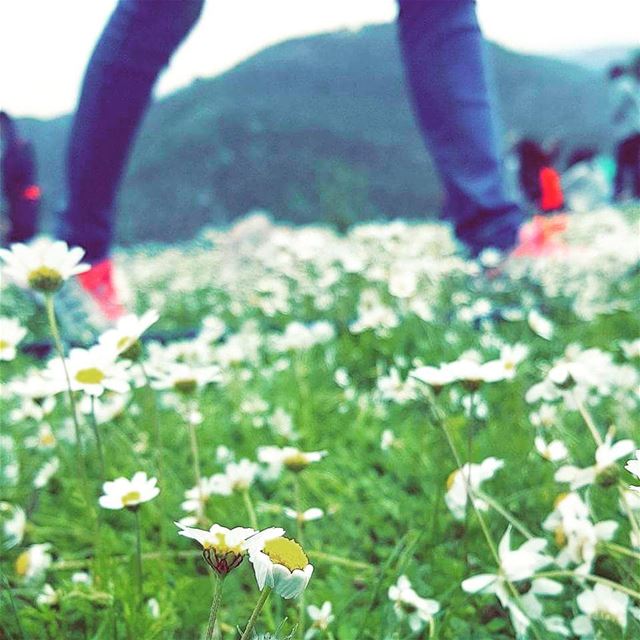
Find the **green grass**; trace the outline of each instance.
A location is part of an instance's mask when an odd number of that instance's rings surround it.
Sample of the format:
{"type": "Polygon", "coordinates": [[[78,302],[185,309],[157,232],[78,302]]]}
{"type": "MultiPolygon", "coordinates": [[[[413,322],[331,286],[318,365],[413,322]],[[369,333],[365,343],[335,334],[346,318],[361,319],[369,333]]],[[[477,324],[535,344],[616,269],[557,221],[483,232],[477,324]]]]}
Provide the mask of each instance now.
{"type": "MultiPolygon", "coordinates": [[[[294,281],[288,283],[290,312],[268,316],[247,304],[234,314],[227,302],[243,294],[218,285],[175,294],[165,291],[160,327],[169,330],[197,325],[208,312],[224,317],[231,335],[251,318],[262,335],[283,329],[291,320],[330,319],[338,332],[333,340],[305,351],[277,354],[263,344],[256,361],[226,368],[226,383],[205,388],[195,399],[204,421],[196,428],[203,476],[223,470],[216,460],[216,447],[226,444],[239,458],[255,459],[258,445],[287,444],[268,427],[256,428],[240,407],[249,395],[266,400],[270,415],[279,406],[292,416],[302,450],[327,450],[329,455],[300,474],[303,507],[322,507],[326,517],[304,525],[304,547],[316,569],[304,597],[307,604],[332,601],[335,618],[324,637],[345,640],[427,638],[429,629],[415,635],[395,614],[386,592],[402,573],[409,576],[418,595],[440,601],[441,611],[435,616],[433,637],[445,640],[496,640],[516,637],[508,617],[493,595],[466,595],[459,584],[470,575],[496,570],[476,517],[455,522],[444,503],[445,483],[456,465],[430,401],[423,399],[400,405],[375,398],[377,376],[396,364],[405,374],[415,357],[430,364],[454,360],[468,349],[478,349],[487,361],[498,352],[482,346],[482,336],[493,335],[509,345],[520,341],[531,349],[514,380],[484,385],[477,394],[488,405],[488,417],[470,422],[463,408],[445,392],[435,400],[463,459],[467,461],[467,429],[473,429],[471,459],[477,463],[490,455],[505,459],[505,466],[482,488],[518,517],[535,535],[547,537],[552,555],[558,547],[540,525],[565,487],[553,481],[554,466],[533,452],[534,429],[524,395],[569,344],[601,348],[622,362],[618,341],[635,339],[640,333],[638,310],[640,278],[630,270],[624,282],[610,282],[611,300],[625,299],[629,308],[587,320],[577,317],[563,297],[549,298],[533,279],[488,281],[451,272],[429,291],[435,316],[429,323],[402,312],[400,325],[381,338],[370,331],[354,336],[347,327],[355,318],[359,292],[370,285],[362,275],[345,275],[334,285],[332,305],[322,313],[313,308],[313,297],[294,281]],[[491,300],[495,308],[510,306],[542,309],[555,325],[555,337],[549,342],[535,335],[524,321],[487,320],[482,328],[460,320],[452,311],[451,296],[460,291],[491,300]],[[333,380],[336,367],[347,368],[356,396],[349,400],[333,380]],[[382,430],[393,429],[397,443],[388,452],[380,449],[382,430]]],[[[106,454],[106,477],[101,479],[93,431],[83,417],[84,454],[61,437],[54,452],[26,448],[23,440],[38,430],[35,421],[12,422],[7,411],[16,403],[9,395],[3,402],[2,434],[14,439],[20,471],[17,482],[0,485],[3,500],[26,509],[28,522],[24,540],[17,548],[2,550],[2,592],[0,596],[0,639],[196,639],[204,633],[212,594],[212,577],[195,544],[179,536],[173,522],[186,514],[180,508],[185,490],[195,485],[187,427],[174,408],[160,405],[157,416],[163,444],[161,497],[141,506],[144,561],[144,599],[157,598],[161,615],[156,618],[137,606],[134,557],[135,541],[134,515],[127,511],[106,512],[96,505],[102,481],[142,470],[157,476],[154,406],[163,396],[144,387],[133,391],[126,412],[100,428],[106,454]],[[29,544],[50,542],[54,561],[44,579],[58,592],[58,603],[51,607],[34,604],[43,582],[25,583],[16,572],[15,561],[29,544]],[[32,480],[38,469],[55,453],[61,467],[44,489],[34,490],[32,480]],[[72,573],[88,570],[94,583],[89,587],[71,584],[72,573]],[[78,464],[83,455],[89,479],[83,484],[78,464]]],[[[222,639],[238,638],[235,628],[244,626],[259,594],[247,559],[226,581],[222,612],[222,639]]],[[[282,526],[294,537],[297,526],[280,512],[282,506],[294,506],[294,477],[287,471],[275,482],[258,482],[249,490],[258,510],[259,527],[282,526]]],[[[618,437],[638,438],[638,403],[630,397],[626,406],[605,396],[592,409],[600,431],[615,423],[618,437]]],[[[560,406],[558,430],[578,465],[592,464],[594,448],[579,414],[560,406]]],[[[206,520],[228,526],[250,526],[242,496],[212,497],[206,504],[206,520]]],[[[629,560],[600,547],[594,572],[637,590],[639,585],[629,560]]],[[[629,526],[616,510],[615,490],[594,486],[588,498],[599,519],[614,518],[621,523],[614,542],[627,546],[629,526]]],[[[283,622],[280,638],[300,623],[297,602],[271,597],[271,615],[262,616],[257,629],[274,631],[269,621],[283,622]]],[[[568,579],[562,597],[545,599],[545,613],[561,615],[567,622],[578,612],[574,598],[583,588],[568,579]]],[[[5,300],[17,300],[21,294],[7,290],[2,313],[22,317],[35,337],[47,335],[40,311],[27,305],[10,314],[5,300]]],[[[22,356],[2,369],[3,382],[40,363],[22,356]]],[[[500,540],[508,523],[492,510],[485,515],[493,540],[500,540]]],[[[62,394],[49,423],[59,435],[68,414],[62,394]]],[[[138,309],[148,308],[154,275],[138,297],[138,309]]],[[[640,625],[630,618],[624,638],[639,637],[640,625]]],[[[179,275],[189,274],[189,255],[185,253],[179,275]]],[[[561,637],[545,631],[544,639],[561,637]]],[[[518,546],[525,539],[514,533],[518,546]]]]}

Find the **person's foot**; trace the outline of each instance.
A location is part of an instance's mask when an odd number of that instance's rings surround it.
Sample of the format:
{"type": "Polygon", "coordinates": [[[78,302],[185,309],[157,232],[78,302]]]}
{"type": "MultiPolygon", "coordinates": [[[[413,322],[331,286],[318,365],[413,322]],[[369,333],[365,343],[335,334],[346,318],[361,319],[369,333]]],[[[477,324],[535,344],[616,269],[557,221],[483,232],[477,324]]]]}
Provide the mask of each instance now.
{"type": "Polygon", "coordinates": [[[520,228],[518,242],[509,255],[513,257],[546,257],[565,253],[567,249],[562,237],[567,228],[568,218],[566,214],[556,214],[558,215],[546,216],[536,215],[520,228]]]}
{"type": "Polygon", "coordinates": [[[72,343],[84,345],[91,344],[98,335],[114,324],[116,320],[127,312],[122,303],[114,277],[114,266],[112,260],[108,258],[95,264],[87,271],[66,282],[55,298],[57,315],[65,338],[72,343]]]}
{"type": "Polygon", "coordinates": [[[104,316],[108,321],[113,322],[125,314],[125,309],[118,294],[114,281],[114,268],[112,260],[108,258],[95,264],[87,271],[78,275],[77,278],[83,290],[97,305],[104,316]]]}

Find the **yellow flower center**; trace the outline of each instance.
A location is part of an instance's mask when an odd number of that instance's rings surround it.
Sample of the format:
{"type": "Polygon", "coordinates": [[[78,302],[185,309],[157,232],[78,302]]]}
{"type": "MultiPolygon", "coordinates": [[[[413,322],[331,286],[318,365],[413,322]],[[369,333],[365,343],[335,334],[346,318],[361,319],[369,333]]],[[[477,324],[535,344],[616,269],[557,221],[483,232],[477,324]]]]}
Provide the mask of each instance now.
{"type": "Polygon", "coordinates": [[[51,432],[44,432],[40,437],[40,444],[43,446],[50,446],[54,445],[56,441],[55,438],[51,432]]]}
{"type": "Polygon", "coordinates": [[[557,547],[561,548],[565,546],[567,542],[567,537],[565,531],[561,525],[555,529],[554,533],[554,537],[557,547]]]}
{"type": "Polygon", "coordinates": [[[175,390],[186,395],[191,394],[195,392],[197,388],[197,381],[194,379],[182,379],[174,381],[174,386],[175,390]]]}
{"type": "Polygon", "coordinates": [[[308,565],[308,559],[300,545],[294,540],[283,537],[279,537],[268,541],[265,545],[263,551],[275,564],[279,564],[287,568],[292,572],[297,569],[302,570],[308,565]]]}
{"type": "Polygon", "coordinates": [[[284,464],[289,470],[294,471],[301,471],[309,465],[309,462],[306,456],[301,452],[297,452],[289,456],[284,459],[284,464]]]}
{"type": "Polygon", "coordinates": [[[124,506],[127,506],[132,504],[136,504],[140,500],[141,496],[140,492],[134,490],[127,493],[127,494],[123,495],[121,499],[124,506]]]}
{"type": "Polygon", "coordinates": [[[84,384],[100,384],[105,377],[104,373],[100,370],[94,367],[90,368],[82,369],[76,373],[75,378],[79,383],[84,384]]]}
{"type": "Polygon", "coordinates": [[[60,273],[56,270],[46,266],[41,266],[34,270],[33,270],[28,274],[27,281],[30,288],[47,293],[52,293],[60,289],[63,283],[63,279],[60,273]]]}
{"type": "Polygon", "coordinates": [[[29,568],[30,563],[28,551],[25,551],[18,556],[15,565],[16,573],[21,576],[25,576],[29,568]]]}
{"type": "Polygon", "coordinates": [[[0,339],[0,350],[6,349],[10,347],[11,345],[10,343],[4,340],[0,339]]]}
{"type": "Polygon", "coordinates": [[[203,546],[206,549],[212,548],[219,555],[223,555],[229,553],[236,555],[242,555],[243,551],[240,545],[228,545],[225,534],[219,531],[215,536],[215,542],[205,541],[203,546]]]}
{"type": "Polygon", "coordinates": [[[133,339],[127,336],[122,336],[118,341],[116,345],[116,347],[119,351],[122,350],[126,349],[133,341],[133,339]]]}
{"type": "Polygon", "coordinates": [[[454,470],[448,477],[446,481],[446,485],[447,491],[451,490],[455,481],[456,477],[458,473],[458,470],[454,470]]]}

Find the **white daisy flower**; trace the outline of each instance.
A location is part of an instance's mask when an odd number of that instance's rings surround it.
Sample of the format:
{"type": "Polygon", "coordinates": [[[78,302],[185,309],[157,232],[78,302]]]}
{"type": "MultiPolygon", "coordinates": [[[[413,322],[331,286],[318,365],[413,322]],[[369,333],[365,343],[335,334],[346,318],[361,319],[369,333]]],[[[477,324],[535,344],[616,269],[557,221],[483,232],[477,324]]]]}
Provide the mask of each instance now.
{"type": "Polygon", "coordinates": [[[313,568],[302,548],[296,541],[285,537],[274,529],[265,531],[255,536],[248,541],[248,547],[249,559],[253,566],[258,588],[262,591],[266,586],[275,590],[277,594],[286,599],[294,598],[300,595],[306,587],[313,572],[313,568]]]}
{"type": "Polygon", "coordinates": [[[394,612],[400,621],[406,619],[412,631],[416,633],[422,630],[426,624],[430,623],[433,617],[440,609],[440,605],[436,600],[423,598],[416,593],[406,575],[402,575],[398,579],[397,583],[388,588],[388,597],[393,603],[394,612]]]}
{"type": "Polygon", "coordinates": [[[52,558],[49,552],[51,546],[51,543],[35,544],[29,547],[18,556],[15,563],[16,574],[26,581],[36,581],[42,579],[46,571],[52,563],[52,558]]]}
{"type": "MultiPolygon", "coordinates": [[[[635,451],[635,458],[628,461],[625,465],[625,469],[630,473],[635,476],[636,480],[640,480],[640,449],[635,451]]],[[[640,486],[630,486],[632,490],[640,492],[640,486]]]]}
{"type": "Polygon", "coordinates": [[[302,523],[319,519],[324,516],[324,511],[319,508],[309,508],[303,512],[299,512],[286,506],[283,510],[284,515],[289,518],[297,521],[302,523]]]}
{"type": "MultiPolygon", "coordinates": [[[[126,393],[129,389],[127,366],[124,362],[116,362],[114,353],[99,345],[87,349],[76,348],[71,350],[68,357],[65,361],[70,380],[70,384],[73,391],[80,391],[96,397],[102,395],[106,389],[120,393],[126,393]]],[[[49,362],[46,374],[50,379],[56,382],[60,392],[66,388],[66,381],[62,362],[57,358],[49,362]]]]}
{"type": "Polygon", "coordinates": [[[104,494],[99,499],[99,503],[101,507],[114,510],[126,508],[132,510],[137,509],[140,504],[151,500],[159,494],[160,490],[156,485],[158,479],[154,478],[148,478],[146,472],[136,472],[131,480],[124,477],[120,477],[112,481],[108,481],[103,484],[103,490],[104,494]]]}
{"type": "MultiPolygon", "coordinates": [[[[204,560],[221,576],[225,576],[240,564],[246,554],[249,541],[259,533],[253,529],[241,527],[230,529],[217,524],[212,525],[209,530],[205,530],[189,527],[176,522],[176,526],[180,528],[178,534],[197,541],[202,547],[204,560]]],[[[259,535],[270,535],[279,536],[285,533],[283,529],[274,528],[266,530],[259,535]]]]}
{"type": "Polygon", "coordinates": [[[45,487],[59,468],[60,464],[59,458],[55,457],[43,465],[34,478],[33,483],[34,487],[39,489],[45,487]]]}
{"type": "Polygon", "coordinates": [[[154,388],[162,390],[171,390],[182,395],[191,395],[195,393],[200,389],[207,385],[221,380],[221,371],[219,366],[193,366],[183,363],[173,363],[167,363],[167,370],[155,374],[156,379],[152,385],[154,388]]]}
{"type": "Polygon", "coordinates": [[[58,594],[49,583],[45,583],[36,598],[36,604],[39,606],[54,606],[58,604],[58,594]]]}
{"type": "Polygon", "coordinates": [[[623,631],[627,627],[627,614],[629,607],[629,596],[619,591],[602,584],[596,584],[592,590],[586,589],[577,598],[577,603],[582,613],[574,618],[572,622],[572,628],[574,633],[582,638],[595,638],[595,632],[592,621],[600,618],[606,620],[613,621],[619,625],[623,631]]]}
{"type": "MultiPolygon", "coordinates": [[[[489,457],[479,464],[471,463],[465,463],[461,469],[457,469],[451,473],[447,481],[447,491],[445,495],[445,501],[454,518],[458,520],[464,519],[468,497],[468,484],[473,492],[480,488],[481,483],[492,478],[498,470],[504,466],[504,461],[493,457],[489,457]]],[[[475,505],[479,510],[486,511],[489,507],[481,498],[475,498],[475,505]]]]}
{"type": "Polygon", "coordinates": [[[294,472],[299,472],[303,470],[313,463],[319,461],[328,454],[324,451],[304,452],[295,447],[289,446],[281,448],[274,446],[263,446],[258,448],[257,453],[258,460],[263,463],[269,465],[265,475],[269,479],[276,479],[279,475],[284,467],[294,472]]]}
{"type": "Polygon", "coordinates": [[[455,381],[453,370],[446,365],[438,367],[428,366],[422,366],[412,370],[408,375],[432,387],[435,393],[439,393],[443,387],[455,381]]]}
{"type": "Polygon", "coordinates": [[[468,593],[491,593],[496,595],[503,607],[509,610],[512,622],[520,635],[529,627],[530,619],[542,617],[542,610],[536,596],[556,595],[562,591],[562,584],[548,579],[535,579],[535,573],[553,562],[553,558],[542,553],[548,542],[542,538],[533,538],[526,541],[516,550],[511,550],[511,528],[509,527],[500,542],[498,551],[500,563],[499,571],[494,574],[479,574],[462,581],[462,589],[468,593]],[[529,580],[533,582],[527,594],[516,601],[513,599],[507,583],[516,583],[529,580]]]}
{"type": "Polygon", "coordinates": [[[335,618],[335,617],[332,613],[332,603],[326,600],[321,607],[310,605],[307,608],[307,614],[312,622],[311,626],[307,631],[304,637],[305,640],[309,640],[315,636],[320,631],[326,631],[335,618]]]}
{"type": "Polygon", "coordinates": [[[84,254],[84,250],[79,247],[69,248],[65,242],[41,238],[28,245],[17,243],[11,245],[10,249],[0,249],[0,258],[4,263],[3,271],[17,284],[25,288],[29,288],[45,293],[52,293],[58,290],[66,280],[73,276],[88,270],[91,266],[80,262],[84,254]]]}
{"type": "Polygon", "coordinates": [[[613,444],[613,434],[609,431],[604,442],[597,449],[595,455],[595,464],[589,467],[581,468],[570,465],[561,467],[554,476],[556,481],[569,483],[572,491],[588,485],[593,484],[597,481],[606,486],[617,480],[617,472],[616,461],[632,452],[635,448],[635,443],[629,439],[621,440],[613,444]]]}
{"type": "Polygon", "coordinates": [[[141,316],[130,314],[119,318],[115,327],[104,332],[99,338],[99,344],[112,351],[117,354],[134,355],[125,352],[132,351],[142,334],[153,324],[159,319],[159,313],[152,309],[146,312],[141,316]]]}
{"type": "Polygon", "coordinates": [[[0,520],[2,523],[2,547],[6,549],[10,549],[20,544],[24,537],[27,522],[24,510],[7,502],[0,502],[0,520]]]}
{"type": "Polygon", "coordinates": [[[545,459],[552,462],[555,462],[563,460],[568,456],[568,450],[565,444],[559,440],[553,440],[547,443],[542,436],[536,436],[534,442],[537,452],[545,459]]]}
{"type": "Polygon", "coordinates": [[[17,353],[16,347],[21,340],[25,337],[27,331],[15,318],[0,317],[0,361],[8,361],[12,360],[16,357],[17,353]]]}
{"type": "Polygon", "coordinates": [[[550,320],[549,320],[537,311],[534,309],[528,313],[527,320],[528,324],[532,331],[545,340],[549,340],[553,337],[554,329],[553,325],[550,320]]]}

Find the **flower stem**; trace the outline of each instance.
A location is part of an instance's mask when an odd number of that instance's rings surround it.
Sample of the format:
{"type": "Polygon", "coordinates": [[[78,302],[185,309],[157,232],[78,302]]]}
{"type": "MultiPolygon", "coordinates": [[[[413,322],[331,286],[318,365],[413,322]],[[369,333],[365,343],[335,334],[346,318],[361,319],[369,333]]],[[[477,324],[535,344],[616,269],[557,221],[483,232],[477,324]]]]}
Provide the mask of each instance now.
{"type": "MultiPolygon", "coordinates": [[[[487,524],[481,512],[476,504],[476,497],[475,492],[471,486],[469,479],[462,470],[462,462],[444,420],[440,420],[440,425],[445,434],[448,443],[459,469],[465,483],[469,501],[471,504],[477,518],[486,541],[488,545],[497,567],[502,567],[497,547],[492,537],[487,524]]],[[[520,595],[512,582],[505,578],[505,582],[512,596],[516,602],[520,602],[520,595]]],[[[539,639],[540,637],[535,621],[527,616],[534,636],[539,639]]]]}
{"type": "Polygon", "coordinates": [[[582,401],[578,398],[577,394],[573,393],[573,398],[577,408],[592,436],[592,437],[598,446],[602,445],[604,442],[600,434],[590,413],[582,401]]]}
{"type": "Polygon", "coordinates": [[[205,636],[206,640],[211,640],[213,637],[217,615],[222,600],[223,582],[223,578],[216,573],[215,582],[214,593],[209,616],[207,631],[205,636]]]}
{"type": "Polygon", "coordinates": [[[53,294],[46,294],[45,303],[48,320],[54,343],[58,355],[61,360],[66,382],[71,416],[73,421],[75,431],[76,443],[80,453],[81,465],[84,470],[84,462],[82,458],[82,443],[80,427],[77,415],[77,410],[66,363],[64,351],[55,315],[54,302],[53,294]]]}
{"type": "MultiPolygon", "coordinates": [[[[159,487],[163,487],[163,447],[159,416],[157,396],[152,386],[144,364],[140,360],[139,365],[145,381],[147,395],[151,398],[151,418],[153,426],[155,445],[155,451],[156,473],[159,487]]],[[[161,491],[159,495],[159,504],[160,520],[159,525],[160,547],[162,554],[161,568],[164,570],[164,556],[167,548],[166,529],[164,525],[167,520],[166,513],[165,491],[161,491]]]]}
{"type": "Polygon", "coordinates": [[[204,518],[204,496],[200,470],[199,453],[194,424],[189,419],[188,425],[190,440],[190,444],[193,462],[194,472],[198,494],[198,509],[197,516],[199,522],[202,522],[204,518]]]}
{"type": "MultiPolygon", "coordinates": [[[[304,548],[303,535],[304,531],[303,509],[301,493],[301,485],[299,473],[294,473],[293,476],[295,509],[296,511],[297,534],[298,538],[297,542],[304,548]]],[[[302,640],[305,634],[305,602],[304,591],[299,595],[298,609],[299,613],[298,617],[297,634],[299,639],[302,640]]]]}
{"type": "Polygon", "coordinates": [[[251,497],[250,496],[249,489],[245,488],[242,492],[243,499],[248,515],[251,527],[255,530],[258,530],[258,523],[256,514],[251,497]]]}
{"type": "Polygon", "coordinates": [[[240,640],[248,640],[250,637],[259,615],[271,592],[271,588],[265,586],[257,603],[256,604],[240,640]]]}
{"type": "Polygon", "coordinates": [[[104,452],[100,431],[95,412],[95,398],[92,394],[90,397],[91,411],[91,424],[95,437],[99,458],[101,475],[101,479],[104,480],[106,476],[105,473],[106,469],[104,452]]]}
{"type": "Polygon", "coordinates": [[[143,597],[143,582],[142,559],[141,528],[139,509],[137,506],[134,510],[136,525],[136,565],[137,583],[138,607],[142,607],[143,597]]]}
{"type": "Polygon", "coordinates": [[[475,490],[476,495],[489,505],[494,510],[501,515],[518,531],[525,537],[531,540],[534,536],[524,524],[515,516],[511,513],[496,500],[484,492],[480,489],[475,490]]]}

